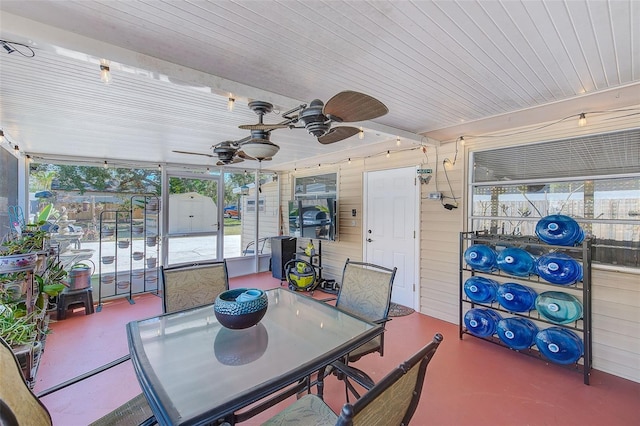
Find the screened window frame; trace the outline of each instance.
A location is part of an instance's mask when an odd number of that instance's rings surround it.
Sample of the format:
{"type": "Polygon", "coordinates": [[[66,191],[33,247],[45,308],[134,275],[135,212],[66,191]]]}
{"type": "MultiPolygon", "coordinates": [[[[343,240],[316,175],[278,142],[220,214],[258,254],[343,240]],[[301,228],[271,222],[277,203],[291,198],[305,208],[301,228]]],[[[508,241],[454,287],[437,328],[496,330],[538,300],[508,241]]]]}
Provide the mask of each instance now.
{"type": "MultiPolygon", "coordinates": [[[[588,135],[584,138],[610,137],[613,133],[615,137],[626,132],[634,138],[626,145],[633,150],[621,173],[584,173],[574,176],[554,176],[542,178],[507,180],[488,180],[476,179],[476,155],[494,151],[494,158],[500,158],[500,150],[511,150],[508,152],[518,152],[518,150],[547,149],[555,143],[561,143],[570,140],[574,142],[581,138],[575,138],[533,143],[525,145],[494,148],[469,152],[468,196],[469,202],[467,214],[467,229],[471,231],[479,231],[476,224],[495,220],[496,226],[490,226],[490,231],[500,231],[503,224],[508,222],[529,223],[527,229],[533,229],[539,217],[536,212],[528,218],[512,214],[492,215],[501,208],[499,199],[490,214],[479,214],[476,210],[476,193],[478,188],[492,188],[543,185],[568,184],[584,185],[588,182],[592,183],[594,188],[599,183],[621,179],[632,179],[631,191],[638,194],[634,199],[640,199],[640,130],[632,129],[623,131],[604,133],[600,135],[588,135]],[[633,187],[633,179],[639,181],[639,186],[633,187]]],[[[594,218],[576,217],[577,221],[589,229],[594,225],[604,224],[615,227],[609,231],[611,235],[627,233],[632,236],[630,240],[613,238],[599,238],[596,234],[594,241],[594,262],[598,264],[628,267],[640,270],[640,216],[623,218],[594,218]],[[630,231],[625,231],[625,226],[629,227],[630,231]]],[[[609,163],[597,170],[610,170],[609,163]]],[[[535,236],[535,232],[526,232],[527,236],[531,235],[535,236]]],[[[539,214],[551,214],[556,212],[550,211],[539,214]]],[[[524,195],[523,199],[534,205],[524,195]]],[[[582,200],[583,204],[586,199],[583,194],[582,200]]],[[[581,212],[585,213],[584,205],[581,212]]],[[[610,148],[605,145],[603,149],[610,148]]],[[[509,161],[508,157],[503,161],[509,161]]]]}

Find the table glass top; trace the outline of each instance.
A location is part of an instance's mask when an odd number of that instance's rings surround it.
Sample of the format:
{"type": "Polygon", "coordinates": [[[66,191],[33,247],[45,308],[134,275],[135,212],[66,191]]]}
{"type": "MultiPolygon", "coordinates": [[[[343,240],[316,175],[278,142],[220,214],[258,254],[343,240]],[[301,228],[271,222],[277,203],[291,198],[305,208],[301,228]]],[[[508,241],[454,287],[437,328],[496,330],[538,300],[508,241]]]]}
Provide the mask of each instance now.
{"type": "Polygon", "coordinates": [[[213,408],[237,404],[239,399],[258,388],[270,388],[270,384],[295,371],[307,370],[311,364],[319,367],[350,351],[371,337],[372,330],[381,328],[342,312],[332,306],[287,290],[276,289],[267,291],[269,302],[267,312],[258,325],[244,330],[228,330],[217,322],[212,305],[205,307],[136,322],[129,325],[130,335],[142,369],[169,416],[176,424],[213,408]]]}

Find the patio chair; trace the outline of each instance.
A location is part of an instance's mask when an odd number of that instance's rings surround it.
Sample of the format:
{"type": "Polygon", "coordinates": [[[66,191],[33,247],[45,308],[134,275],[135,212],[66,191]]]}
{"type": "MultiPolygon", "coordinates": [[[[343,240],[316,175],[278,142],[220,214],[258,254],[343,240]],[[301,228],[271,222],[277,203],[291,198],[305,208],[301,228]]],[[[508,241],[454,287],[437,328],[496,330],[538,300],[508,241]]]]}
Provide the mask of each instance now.
{"type": "MultiPolygon", "coordinates": [[[[442,334],[436,334],[431,342],[406,361],[393,370],[377,383],[370,387],[366,393],[352,404],[347,403],[343,406],[339,415],[335,414],[327,404],[318,396],[310,394],[303,397],[264,423],[263,426],[309,425],[322,426],[344,425],[383,426],[407,425],[416,411],[422,391],[427,367],[443,339],[442,334]]],[[[347,375],[354,374],[353,378],[357,379],[358,371],[352,372],[349,366],[336,362],[335,367],[340,369],[342,373],[347,375]]]]}
{"type": "MultiPolygon", "coordinates": [[[[128,356],[123,357],[111,363],[96,369],[42,392],[37,396],[31,391],[24,378],[18,361],[10,346],[0,337],[0,424],[10,426],[26,425],[35,426],[52,426],[52,420],[49,412],[39,398],[57,391],[99,373],[128,360],[128,356]]],[[[139,395],[91,424],[91,426],[123,425],[147,425],[156,424],[153,414],[143,394],[139,395]]]]}
{"type": "MultiPolygon", "coordinates": [[[[375,264],[351,261],[347,259],[344,267],[342,279],[335,306],[339,309],[373,322],[383,324],[390,320],[389,315],[392,287],[397,268],[390,269],[375,264]]],[[[384,332],[348,355],[348,362],[355,362],[363,356],[370,353],[379,352],[380,356],[384,356],[384,332]]]]}
{"type": "Polygon", "coordinates": [[[229,284],[226,260],[209,262],[188,263],[167,267],[161,267],[163,282],[163,313],[169,313],[214,303],[217,296],[222,292],[229,289],[229,284]]]}

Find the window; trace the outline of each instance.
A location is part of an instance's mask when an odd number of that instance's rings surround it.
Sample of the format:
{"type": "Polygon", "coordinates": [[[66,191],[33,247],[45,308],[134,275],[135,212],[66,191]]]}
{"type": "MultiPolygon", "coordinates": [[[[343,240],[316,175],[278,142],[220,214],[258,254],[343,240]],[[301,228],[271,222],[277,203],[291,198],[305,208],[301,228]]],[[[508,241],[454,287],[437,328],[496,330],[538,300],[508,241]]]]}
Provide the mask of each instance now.
{"type": "Polygon", "coordinates": [[[337,204],[337,173],[295,178],[294,187],[294,200],[289,202],[289,213],[288,217],[289,227],[289,232],[291,236],[332,240],[337,239],[337,215],[338,211],[337,204]]]}
{"type": "Polygon", "coordinates": [[[535,225],[540,218],[550,214],[565,214],[577,220],[594,241],[594,263],[621,265],[640,268],[640,129],[543,143],[472,153],[473,169],[471,187],[471,203],[470,228],[474,231],[487,231],[493,234],[510,235],[514,237],[535,235],[535,225]]]}

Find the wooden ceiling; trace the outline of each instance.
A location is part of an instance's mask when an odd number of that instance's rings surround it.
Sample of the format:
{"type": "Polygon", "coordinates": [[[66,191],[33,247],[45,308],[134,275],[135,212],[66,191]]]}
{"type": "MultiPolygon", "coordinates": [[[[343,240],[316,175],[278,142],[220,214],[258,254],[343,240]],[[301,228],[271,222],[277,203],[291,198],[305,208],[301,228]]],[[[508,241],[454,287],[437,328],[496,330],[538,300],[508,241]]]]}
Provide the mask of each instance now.
{"type": "MultiPolygon", "coordinates": [[[[257,116],[245,106],[252,98],[272,102],[280,113],[317,98],[325,101],[342,90],[355,90],[374,96],[389,108],[389,114],[361,125],[365,128],[365,139],[355,137],[330,145],[321,145],[303,129],[274,130],[270,139],[282,148],[273,160],[262,167],[277,170],[395,148],[398,134],[405,145],[447,143],[466,133],[476,134],[552,120],[576,114],[640,104],[640,3],[632,0],[594,1],[495,1],[223,1],[1,1],[0,6],[0,39],[33,47],[34,57],[24,48],[10,54],[0,49],[0,126],[24,152],[158,163],[215,164],[215,158],[173,153],[178,150],[212,154],[211,145],[248,136],[238,125],[257,123],[257,116]],[[113,81],[107,86],[99,79],[99,60],[110,59],[113,81]],[[232,113],[226,108],[229,96],[237,99],[232,113]]],[[[264,117],[269,124],[283,119],[274,112],[264,117]]],[[[256,162],[243,162],[238,167],[258,167],[256,162]]]]}

